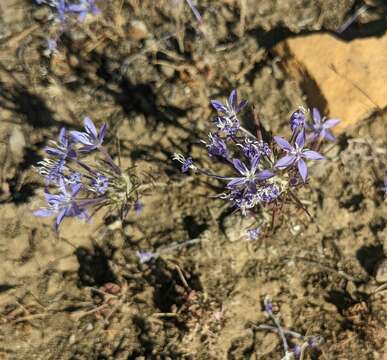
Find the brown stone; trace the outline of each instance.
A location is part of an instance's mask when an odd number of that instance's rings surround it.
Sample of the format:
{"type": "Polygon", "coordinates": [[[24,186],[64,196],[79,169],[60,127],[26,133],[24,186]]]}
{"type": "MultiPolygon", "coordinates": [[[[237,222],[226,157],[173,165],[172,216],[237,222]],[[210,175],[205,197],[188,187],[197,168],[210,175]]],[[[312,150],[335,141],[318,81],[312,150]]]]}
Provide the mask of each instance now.
{"type": "Polygon", "coordinates": [[[287,70],[300,84],[308,99],[308,106],[317,107],[326,115],[333,118],[338,118],[342,121],[333,131],[340,132],[366,118],[373,113],[387,108],[387,34],[380,38],[357,39],[350,42],[345,42],[328,34],[315,34],[306,36],[290,38],[276,46],[275,51],[280,55],[287,70]]]}

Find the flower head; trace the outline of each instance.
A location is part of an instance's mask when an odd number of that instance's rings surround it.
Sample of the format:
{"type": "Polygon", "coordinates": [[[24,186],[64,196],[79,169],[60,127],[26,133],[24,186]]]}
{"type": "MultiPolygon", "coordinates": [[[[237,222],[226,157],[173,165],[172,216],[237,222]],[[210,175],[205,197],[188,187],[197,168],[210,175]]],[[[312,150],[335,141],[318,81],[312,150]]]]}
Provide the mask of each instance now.
{"type": "Polygon", "coordinates": [[[210,157],[215,156],[221,157],[228,158],[228,151],[227,146],[224,140],[220,138],[218,134],[214,133],[214,134],[210,133],[209,135],[210,143],[206,145],[208,149],[208,153],[210,157]]]}
{"type": "Polygon", "coordinates": [[[71,134],[75,142],[78,142],[84,145],[79,151],[82,152],[89,152],[94,150],[101,146],[107,131],[107,125],[105,122],[101,127],[98,132],[93,122],[90,118],[86,117],[84,120],[84,125],[86,132],[72,131],[71,130],[71,134]]]}
{"type": "Polygon", "coordinates": [[[285,150],[287,154],[276,162],[275,167],[282,169],[288,168],[290,166],[297,164],[298,170],[300,175],[304,182],[306,182],[307,174],[308,172],[306,164],[303,159],[322,160],[326,158],[317,152],[308,149],[304,149],[305,139],[305,134],[302,130],[297,136],[295,142],[294,148],[289,142],[282,138],[274,135],[274,139],[281,149],[285,150]]]}
{"type": "Polygon", "coordinates": [[[228,188],[234,188],[240,186],[246,185],[250,187],[255,188],[255,184],[259,181],[267,180],[275,175],[270,170],[264,170],[257,172],[259,160],[260,158],[258,154],[251,160],[250,169],[241,161],[238,159],[233,159],[233,163],[234,167],[242,176],[238,177],[234,177],[227,185],[228,188]]]}
{"type": "Polygon", "coordinates": [[[247,137],[244,139],[244,143],[238,143],[237,146],[239,146],[246,157],[251,160],[255,157],[258,156],[263,156],[261,155],[270,156],[271,154],[271,150],[268,144],[262,141],[257,141],[247,137]]]}
{"type": "Polygon", "coordinates": [[[144,206],[145,205],[141,202],[140,201],[136,201],[134,205],[134,209],[137,215],[140,215],[143,210],[144,206]]]}
{"type": "Polygon", "coordinates": [[[40,217],[46,217],[54,215],[57,217],[54,224],[54,228],[57,232],[61,223],[65,217],[77,217],[83,219],[87,218],[87,213],[85,209],[80,208],[75,198],[83,186],[80,184],[71,185],[70,187],[66,186],[63,178],[59,180],[59,194],[51,194],[46,191],[45,196],[47,203],[48,207],[40,209],[34,212],[34,215],[40,217]]]}
{"type": "Polygon", "coordinates": [[[242,102],[238,102],[238,98],[237,91],[236,89],[232,90],[228,99],[225,104],[217,100],[211,100],[212,105],[217,111],[225,116],[230,117],[234,117],[247,105],[247,101],[245,100],[240,101],[242,102]]]}
{"type": "Polygon", "coordinates": [[[109,186],[109,181],[107,177],[105,175],[98,173],[96,177],[92,180],[92,183],[91,190],[99,194],[105,194],[109,186]]]}
{"type": "Polygon", "coordinates": [[[73,142],[69,138],[66,130],[63,126],[60,131],[59,135],[58,142],[52,142],[55,147],[46,147],[45,150],[47,154],[54,156],[60,159],[64,160],[68,157],[72,159],[77,157],[76,151],[72,148],[73,144],[73,142]]]}
{"type": "Polygon", "coordinates": [[[190,169],[195,170],[198,168],[193,164],[193,161],[191,157],[185,158],[183,155],[175,153],[172,158],[174,160],[176,160],[182,164],[181,169],[182,172],[185,173],[190,169]]]}
{"type": "Polygon", "coordinates": [[[254,228],[252,229],[248,229],[247,231],[247,235],[249,240],[255,240],[259,237],[260,233],[260,228],[254,228]]]}
{"type": "Polygon", "coordinates": [[[62,158],[53,160],[49,159],[43,159],[45,160],[39,162],[38,165],[39,165],[37,169],[40,174],[43,175],[47,184],[56,183],[58,183],[61,178],[63,178],[65,166],[65,160],[62,158]]]}
{"type": "Polygon", "coordinates": [[[137,251],[137,253],[136,253],[139,259],[140,263],[146,263],[152,260],[153,259],[157,259],[159,256],[159,254],[157,253],[148,252],[144,251],[137,251]]]}
{"type": "Polygon", "coordinates": [[[231,94],[225,104],[217,100],[211,100],[212,105],[218,112],[221,116],[216,117],[214,121],[216,125],[220,130],[225,132],[229,136],[234,136],[239,129],[240,125],[237,115],[247,104],[247,100],[238,101],[238,96],[236,90],[232,90],[231,94]]]}
{"type": "Polygon", "coordinates": [[[83,22],[88,14],[90,13],[94,15],[98,15],[101,11],[100,10],[96,5],[94,0],[80,0],[80,4],[72,4],[68,5],[67,10],[67,11],[80,14],[79,15],[79,21],[83,22]]]}
{"type": "Polygon", "coordinates": [[[306,120],[305,116],[305,112],[303,108],[300,108],[294,112],[293,113],[291,116],[290,121],[290,126],[293,133],[297,130],[300,130],[304,128],[306,120]]]}
{"type": "Polygon", "coordinates": [[[316,141],[320,139],[325,139],[331,141],[335,141],[336,139],[333,134],[329,130],[330,128],[335,126],[341,121],[337,119],[326,119],[325,117],[321,118],[321,115],[318,109],[313,108],[313,123],[307,124],[308,128],[312,131],[310,137],[312,141],[316,141]]]}
{"type": "Polygon", "coordinates": [[[63,178],[67,184],[81,184],[82,182],[82,174],[80,173],[75,171],[71,171],[69,175],[63,178]]]}

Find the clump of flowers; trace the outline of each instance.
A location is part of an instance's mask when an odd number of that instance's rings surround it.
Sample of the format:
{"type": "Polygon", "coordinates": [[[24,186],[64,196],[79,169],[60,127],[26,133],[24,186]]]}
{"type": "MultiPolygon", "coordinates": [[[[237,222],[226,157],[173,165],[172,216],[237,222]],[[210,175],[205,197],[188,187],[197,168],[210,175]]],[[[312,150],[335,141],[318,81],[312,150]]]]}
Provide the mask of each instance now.
{"type": "Polygon", "coordinates": [[[47,39],[47,45],[44,54],[48,57],[57,52],[58,41],[64,31],[65,32],[69,25],[69,20],[74,19],[80,23],[84,22],[86,18],[89,14],[95,16],[101,13],[101,11],[96,4],[95,0],[34,0],[39,5],[45,5],[50,7],[53,11],[53,21],[60,24],[59,30],[55,27],[50,31],[55,33],[53,36],[47,39]]]}
{"type": "Polygon", "coordinates": [[[273,325],[263,324],[254,327],[255,329],[260,330],[272,331],[277,333],[281,339],[284,353],[284,357],[280,360],[303,359],[308,348],[309,349],[317,348],[319,344],[323,341],[322,337],[318,335],[313,335],[305,336],[295,331],[289,330],[282,327],[279,320],[278,316],[274,313],[273,309],[273,305],[271,300],[269,296],[266,296],[264,300],[264,308],[266,313],[273,323],[273,325]],[[290,339],[294,345],[290,347],[290,343],[290,339]]]}
{"type": "Polygon", "coordinates": [[[60,131],[58,141],[52,141],[52,146],[44,148],[48,157],[38,163],[37,171],[44,177],[45,185],[44,195],[47,203],[45,207],[34,212],[35,216],[42,217],[55,216],[54,229],[57,230],[65,217],[75,217],[81,219],[90,219],[93,213],[89,210],[96,211],[104,207],[108,207],[118,211],[121,217],[125,216],[132,207],[137,212],[142,206],[139,201],[140,195],[145,193],[152,185],[140,183],[139,178],[134,175],[132,171],[124,172],[116,165],[103,144],[108,125],[104,124],[98,130],[91,119],[86,117],[84,121],[84,131],[67,131],[64,127],[60,131]]]}
{"type": "Polygon", "coordinates": [[[96,6],[95,0],[34,0],[39,5],[47,5],[53,9],[56,13],[56,17],[61,23],[65,22],[68,17],[74,15],[78,16],[79,21],[83,22],[88,14],[96,15],[100,13],[100,9],[96,6]]]}
{"type": "Polygon", "coordinates": [[[308,162],[326,159],[318,151],[323,140],[335,140],[329,129],[336,125],[340,120],[322,118],[318,110],[314,108],[312,121],[307,121],[307,112],[302,108],[295,111],[290,118],[291,137],[289,141],[279,136],[264,140],[260,131],[255,135],[244,128],[240,123],[239,114],[246,106],[248,102],[238,100],[237,90],[233,90],[225,103],[212,99],[211,104],[218,114],[212,121],[215,129],[209,133],[208,140],[203,141],[212,160],[221,162],[229,168],[229,176],[218,175],[207,169],[200,167],[191,157],[187,158],[180,154],[175,154],[173,158],[182,164],[182,173],[191,170],[195,173],[202,174],[220,180],[223,184],[224,191],[218,196],[228,201],[244,215],[252,215],[257,214],[259,210],[265,207],[274,207],[290,198],[299,205],[301,204],[293,192],[307,183],[308,179],[308,162]]]}

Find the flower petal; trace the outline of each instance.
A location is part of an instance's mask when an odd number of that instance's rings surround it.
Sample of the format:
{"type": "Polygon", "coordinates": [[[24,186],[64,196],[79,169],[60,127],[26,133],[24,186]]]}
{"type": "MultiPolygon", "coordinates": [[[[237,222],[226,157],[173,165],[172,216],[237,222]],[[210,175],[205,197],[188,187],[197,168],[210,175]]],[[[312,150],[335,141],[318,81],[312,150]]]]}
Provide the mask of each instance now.
{"type": "Polygon", "coordinates": [[[67,128],[63,127],[60,129],[59,138],[60,143],[64,145],[65,146],[67,146],[67,141],[68,143],[66,135],[66,129],[67,128]]]}
{"type": "Polygon", "coordinates": [[[305,143],[305,131],[303,130],[301,131],[300,131],[296,138],[295,142],[300,150],[301,149],[304,147],[305,143]]]}
{"type": "Polygon", "coordinates": [[[283,149],[289,151],[291,151],[293,148],[288,141],[278,136],[275,136],[273,137],[277,144],[283,149]]]}
{"type": "Polygon", "coordinates": [[[78,4],[77,6],[77,4],[67,5],[67,10],[73,12],[81,12],[85,11],[85,6],[83,5],[78,4]]]}
{"type": "Polygon", "coordinates": [[[235,89],[233,89],[230,94],[228,101],[230,106],[235,110],[237,108],[238,104],[238,99],[237,90],[235,89]]]}
{"type": "Polygon", "coordinates": [[[309,150],[304,150],[302,153],[305,158],[313,160],[324,160],[325,158],[324,156],[319,153],[315,151],[309,150]]]}
{"type": "Polygon", "coordinates": [[[198,21],[201,22],[202,20],[202,18],[199,12],[193,4],[191,0],[186,0],[192,11],[198,21]]]}
{"type": "Polygon", "coordinates": [[[55,231],[58,231],[59,227],[65,216],[66,210],[67,209],[62,209],[58,214],[54,224],[54,227],[55,231]]]}
{"type": "Polygon", "coordinates": [[[90,139],[89,135],[83,132],[75,131],[71,131],[72,139],[73,137],[74,142],[78,142],[83,144],[86,145],[92,145],[92,143],[90,140],[90,139]]]}
{"type": "Polygon", "coordinates": [[[296,159],[296,157],[294,156],[285,156],[278,160],[274,166],[278,168],[285,168],[293,164],[296,159]]]}
{"type": "Polygon", "coordinates": [[[249,172],[246,166],[243,162],[238,159],[233,159],[233,164],[236,169],[243,175],[244,175],[249,172]]]}
{"type": "Polygon", "coordinates": [[[94,136],[92,137],[96,138],[98,137],[98,133],[96,128],[93,122],[89,117],[85,117],[84,120],[84,126],[86,130],[86,132],[94,136]]]}
{"type": "Polygon", "coordinates": [[[62,150],[50,147],[48,147],[44,148],[44,149],[47,154],[59,157],[63,157],[65,155],[63,151],[62,150]]]}
{"type": "Polygon", "coordinates": [[[33,213],[34,216],[41,217],[48,217],[52,215],[53,213],[54,212],[50,209],[43,208],[39,209],[33,213]]]}
{"type": "Polygon", "coordinates": [[[80,22],[84,22],[85,19],[88,13],[87,11],[82,11],[81,13],[80,11],[79,17],[80,18],[78,18],[80,22]]]}
{"type": "Polygon", "coordinates": [[[254,173],[255,173],[256,170],[259,163],[260,158],[260,154],[255,155],[254,157],[251,161],[251,172],[254,173]]]}
{"type": "Polygon", "coordinates": [[[71,188],[71,194],[73,197],[77,195],[77,193],[81,190],[82,186],[82,184],[81,183],[78,183],[74,184],[71,188]]]}
{"type": "Polygon", "coordinates": [[[102,143],[107,131],[107,124],[105,123],[103,123],[100,129],[98,136],[98,140],[102,143]]]}
{"type": "Polygon", "coordinates": [[[246,100],[242,100],[238,105],[236,109],[237,114],[239,112],[247,105],[248,101],[246,100]]]}
{"type": "Polygon", "coordinates": [[[304,161],[305,160],[300,159],[298,162],[298,170],[305,184],[307,176],[308,172],[307,167],[304,161]]]}
{"type": "Polygon", "coordinates": [[[227,109],[220,101],[216,100],[210,100],[211,104],[214,108],[216,110],[219,112],[227,112],[227,109]]]}
{"type": "Polygon", "coordinates": [[[96,149],[98,147],[95,145],[87,145],[79,149],[79,152],[82,153],[87,153],[92,151],[96,149]]]}
{"type": "Polygon", "coordinates": [[[233,180],[232,180],[227,184],[227,188],[232,188],[236,187],[240,185],[242,185],[246,182],[246,178],[242,177],[238,178],[233,178],[233,180]]]}
{"type": "Polygon", "coordinates": [[[332,142],[336,141],[336,137],[329,131],[327,130],[323,130],[322,133],[323,138],[324,138],[329,141],[334,141],[332,142]]]}
{"type": "Polygon", "coordinates": [[[316,124],[320,124],[321,122],[321,115],[318,109],[317,108],[313,108],[313,119],[316,124]]]}
{"type": "Polygon", "coordinates": [[[340,120],[338,119],[330,119],[326,120],[323,124],[323,128],[327,129],[335,126],[339,123],[340,123],[340,120]]]}
{"type": "Polygon", "coordinates": [[[267,180],[267,179],[271,178],[276,175],[272,172],[268,170],[264,170],[258,173],[257,172],[256,179],[259,181],[267,180]]]}

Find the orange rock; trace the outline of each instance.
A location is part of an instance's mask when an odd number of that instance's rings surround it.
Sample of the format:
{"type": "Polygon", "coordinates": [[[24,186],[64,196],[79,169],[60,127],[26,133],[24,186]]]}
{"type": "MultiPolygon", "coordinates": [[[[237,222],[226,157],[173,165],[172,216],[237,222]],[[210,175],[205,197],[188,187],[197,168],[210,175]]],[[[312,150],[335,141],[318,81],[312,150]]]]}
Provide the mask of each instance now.
{"type": "Polygon", "coordinates": [[[345,42],[327,34],[315,34],[306,36],[290,38],[276,46],[275,50],[282,58],[284,64],[290,75],[296,78],[308,98],[308,106],[317,107],[326,115],[333,118],[338,118],[342,121],[333,131],[340,132],[366,118],[374,112],[383,110],[387,108],[387,34],[380,38],[357,39],[350,42],[345,42]]]}

